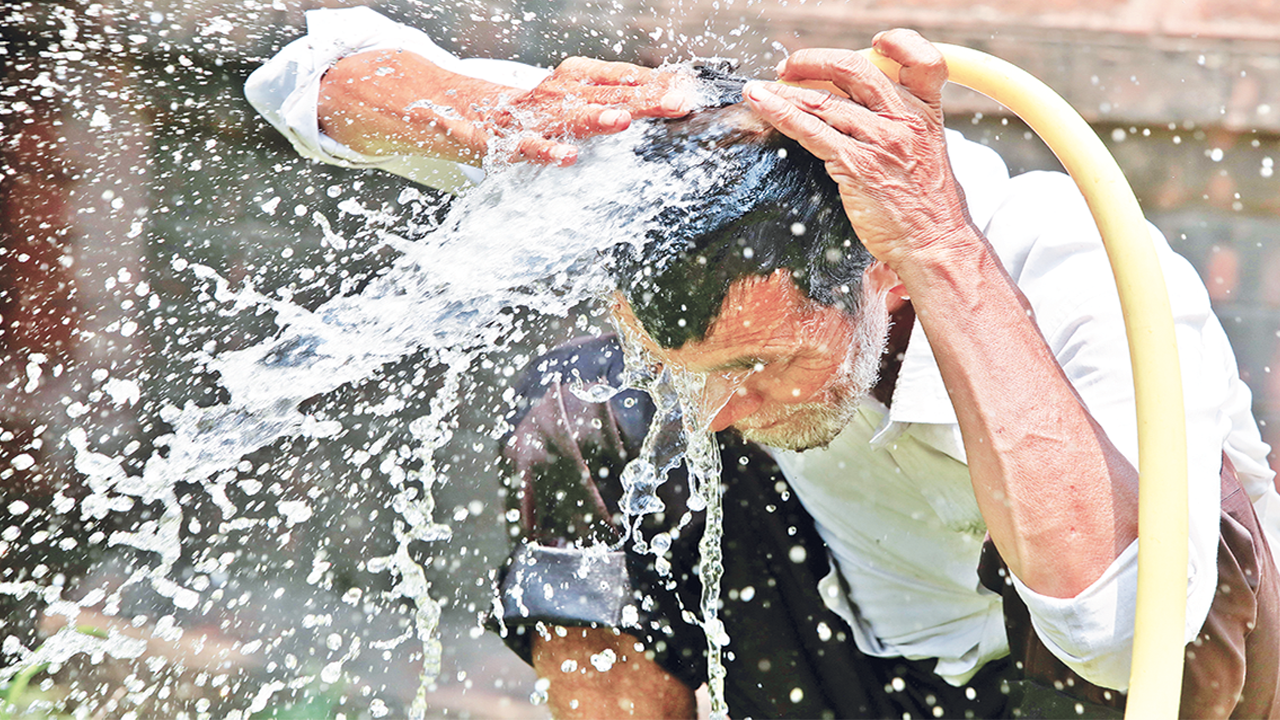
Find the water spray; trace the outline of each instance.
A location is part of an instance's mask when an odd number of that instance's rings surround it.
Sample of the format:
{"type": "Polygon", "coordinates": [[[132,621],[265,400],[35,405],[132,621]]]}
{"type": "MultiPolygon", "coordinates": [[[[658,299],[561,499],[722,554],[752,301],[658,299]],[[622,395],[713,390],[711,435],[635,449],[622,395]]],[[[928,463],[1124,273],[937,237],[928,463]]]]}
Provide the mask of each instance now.
{"type": "MultiPolygon", "coordinates": [[[[998,58],[967,48],[937,43],[947,63],[950,81],[988,96],[1019,116],[1052,150],[1081,191],[1098,226],[1118,288],[1134,375],[1138,429],[1140,546],[1134,643],[1126,713],[1126,718],[1173,718],[1178,716],[1184,657],[1188,544],[1187,440],[1180,365],[1168,292],[1145,219],[1129,183],[1096,133],[1066,101],[1034,76],[998,58]]],[[[872,49],[862,52],[894,81],[900,66],[872,49]]]]}

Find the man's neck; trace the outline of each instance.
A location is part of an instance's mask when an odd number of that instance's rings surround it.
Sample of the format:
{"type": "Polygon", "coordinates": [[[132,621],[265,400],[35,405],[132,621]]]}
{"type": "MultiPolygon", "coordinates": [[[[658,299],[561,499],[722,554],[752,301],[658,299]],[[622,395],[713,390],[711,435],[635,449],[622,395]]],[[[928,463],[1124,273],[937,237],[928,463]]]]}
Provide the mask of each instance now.
{"type": "Polygon", "coordinates": [[[891,406],[893,394],[911,333],[915,320],[914,310],[910,302],[905,302],[891,314],[888,337],[885,350],[882,356],[878,381],[871,395],[887,407],[891,406]]]}

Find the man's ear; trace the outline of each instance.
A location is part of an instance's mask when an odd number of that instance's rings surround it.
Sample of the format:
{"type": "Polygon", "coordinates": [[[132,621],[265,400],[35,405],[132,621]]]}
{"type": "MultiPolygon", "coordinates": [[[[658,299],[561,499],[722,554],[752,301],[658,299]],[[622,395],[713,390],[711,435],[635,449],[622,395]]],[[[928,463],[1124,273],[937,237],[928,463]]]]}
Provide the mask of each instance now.
{"type": "Polygon", "coordinates": [[[882,293],[886,294],[886,301],[889,311],[892,312],[910,299],[897,273],[882,261],[876,260],[864,272],[864,280],[870,293],[877,295],[882,293]]]}

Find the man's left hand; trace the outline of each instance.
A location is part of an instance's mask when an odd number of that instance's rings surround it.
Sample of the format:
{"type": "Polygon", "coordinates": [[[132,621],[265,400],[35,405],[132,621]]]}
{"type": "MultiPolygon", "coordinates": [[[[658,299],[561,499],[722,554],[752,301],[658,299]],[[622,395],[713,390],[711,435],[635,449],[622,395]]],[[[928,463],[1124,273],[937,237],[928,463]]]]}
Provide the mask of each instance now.
{"type": "Polygon", "coordinates": [[[816,49],[796,51],[778,67],[780,81],[799,83],[818,81],[832,84],[847,97],[815,89],[779,84],[750,83],[744,95],[756,112],[825,162],[828,171],[839,186],[844,208],[864,245],[877,257],[896,269],[912,256],[966,234],[955,232],[969,223],[963,194],[951,171],[944,138],[941,92],[948,74],[942,53],[914,31],[898,29],[879,34],[873,42],[874,49],[902,66],[896,84],[860,53],[844,50],[816,49]]]}

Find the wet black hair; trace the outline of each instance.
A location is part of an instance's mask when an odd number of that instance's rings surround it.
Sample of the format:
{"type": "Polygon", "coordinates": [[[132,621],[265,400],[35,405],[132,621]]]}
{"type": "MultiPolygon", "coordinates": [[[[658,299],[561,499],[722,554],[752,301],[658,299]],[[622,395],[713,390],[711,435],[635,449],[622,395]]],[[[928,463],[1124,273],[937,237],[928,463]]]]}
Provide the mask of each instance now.
{"type": "Polygon", "coordinates": [[[863,274],[872,261],[843,211],[836,184],[827,174],[823,162],[792,140],[773,129],[740,102],[745,79],[705,67],[698,70],[706,87],[719,94],[718,106],[699,110],[684,119],[652,122],[637,152],[644,160],[672,165],[681,178],[694,173],[711,180],[698,197],[680,198],[665,207],[639,250],[629,245],[614,249],[613,268],[618,287],[651,337],[663,347],[676,348],[705,336],[731,284],[742,277],[768,275],[781,268],[789,269],[798,288],[813,300],[857,314],[863,274]]]}

